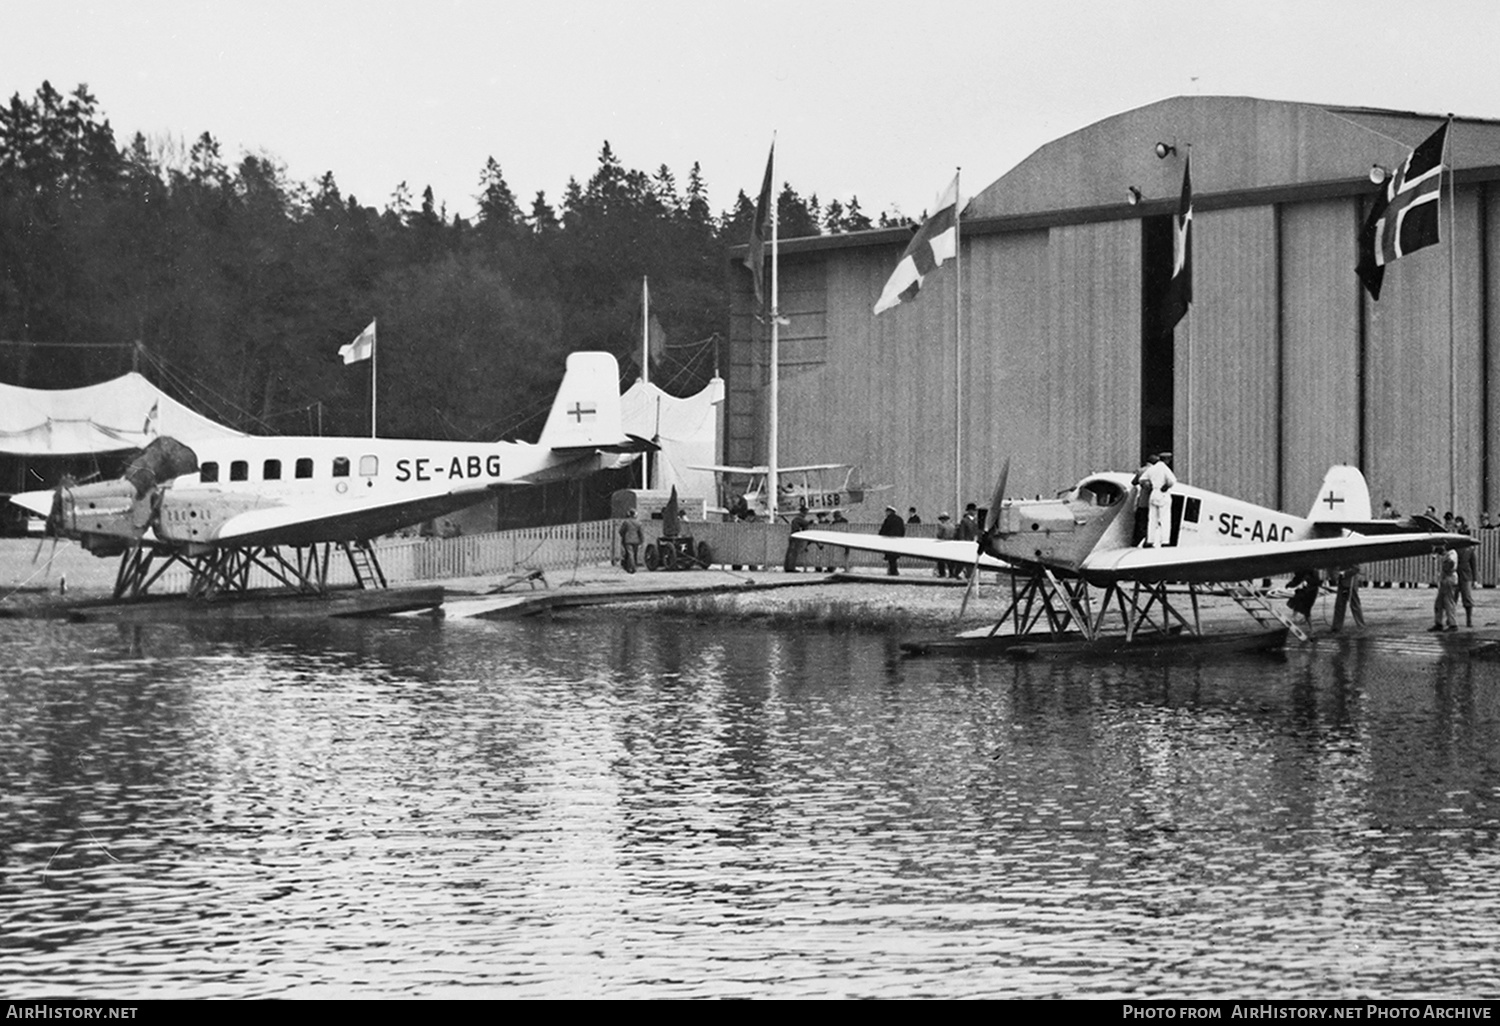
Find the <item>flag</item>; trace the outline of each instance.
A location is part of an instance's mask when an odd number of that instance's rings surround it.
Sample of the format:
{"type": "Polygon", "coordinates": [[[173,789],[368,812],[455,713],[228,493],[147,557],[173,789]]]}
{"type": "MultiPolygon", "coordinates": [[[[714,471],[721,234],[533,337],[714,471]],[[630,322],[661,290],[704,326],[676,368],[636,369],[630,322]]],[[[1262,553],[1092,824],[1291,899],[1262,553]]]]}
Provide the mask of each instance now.
{"type": "Polygon", "coordinates": [[[1439,242],[1440,192],[1443,153],[1448,123],[1446,122],[1409,154],[1402,166],[1387,180],[1385,187],[1376,197],[1359,237],[1360,257],[1356,272],[1373,300],[1379,300],[1385,265],[1414,251],[1439,242]]]}
{"type": "MultiPolygon", "coordinates": [[[[658,367],[663,359],[667,342],[666,334],[657,316],[650,310],[649,287],[648,279],[643,276],[642,298],[645,320],[644,359],[648,360],[650,367],[658,367]]],[[[643,373],[649,369],[642,367],[643,373]]]]}
{"type": "Polygon", "coordinates": [[[339,348],[339,354],[346,365],[369,359],[373,356],[376,340],[376,320],[372,321],[353,341],[339,348]]]}
{"type": "Polygon", "coordinates": [[[1192,300],[1192,266],[1191,231],[1193,218],[1189,154],[1184,160],[1184,175],[1178,213],[1174,220],[1173,271],[1164,296],[1164,320],[1163,332],[1172,330],[1186,313],[1192,300]]]}
{"type": "Polygon", "coordinates": [[[648,317],[648,358],[654,366],[660,366],[667,344],[667,337],[664,329],[655,314],[651,313],[648,317]]]}
{"type": "Polygon", "coordinates": [[[744,262],[752,274],[757,305],[762,305],[764,301],[763,279],[764,275],[764,254],[769,221],[774,160],[774,142],[768,158],[761,190],[757,199],[754,222],[744,262]]]}
{"type": "Polygon", "coordinates": [[[148,413],[143,424],[142,433],[149,436],[155,436],[157,433],[157,426],[159,415],[159,399],[153,403],[148,413]]]}
{"type": "Polygon", "coordinates": [[[874,313],[878,314],[916,296],[926,275],[955,255],[958,229],[958,177],[956,176],[937,201],[937,211],[924,222],[907,247],[874,308],[874,313]]]}

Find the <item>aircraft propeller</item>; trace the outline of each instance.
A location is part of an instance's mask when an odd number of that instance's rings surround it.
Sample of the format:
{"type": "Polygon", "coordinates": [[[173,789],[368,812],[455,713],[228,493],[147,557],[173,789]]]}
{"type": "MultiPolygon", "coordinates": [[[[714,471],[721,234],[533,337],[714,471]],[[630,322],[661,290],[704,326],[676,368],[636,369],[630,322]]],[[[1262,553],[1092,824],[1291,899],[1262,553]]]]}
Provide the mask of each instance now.
{"type": "MultiPolygon", "coordinates": [[[[53,539],[53,555],[55,555],[57,543],[62,533],[64,504],[63,492],[66,488],[70,495],[78,482],[66,473],[60,480],[54,491],[51,506],[44,524],[44,529],[31,563],[36,564],[48,536],[53,539]]],[[[49,555],[49,565],[53,556],[49,555]]]]}
{"type": "Polygon", "coordinates": [[[980,528],[979,536],[976,540],[976,555],[969,576],[964,596],[961,603],[959,619],[962,620],[978,579],[980,555],[987,553],[996,556],[991,541],[992,532],[998,527],[999,522],[1000,508],[1004,500],[1011,459],[1007,457],[1003,463],[989,505],[985,522],[980,528]]]}

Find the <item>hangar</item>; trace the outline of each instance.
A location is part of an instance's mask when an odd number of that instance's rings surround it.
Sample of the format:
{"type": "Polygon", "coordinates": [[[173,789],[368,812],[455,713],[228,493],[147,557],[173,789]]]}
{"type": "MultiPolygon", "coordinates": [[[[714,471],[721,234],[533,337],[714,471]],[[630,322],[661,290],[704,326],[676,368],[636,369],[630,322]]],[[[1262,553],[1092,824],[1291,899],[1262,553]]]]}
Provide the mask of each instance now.
{"type": "MultiPolygon", "coordinates": [[[[985,503],[1001,459],[1011,456],[1010,494],[1049,494],[1093,470],[1134,468],[1147,449],[1171,449],[1178,474],[1198,485],[1299,513],[1307,509],[1329,464],[1349,461],[1365,470],[1375,503],[1390,498],[1403,513],[1450,506],[1476,524],[1481,510],[1500,510],[1500,121],[1455,117],[1447,137],[1452,177],[1443,176],[1442,241],[1388,266],[1381,298],[1372,302],[1355,275],[1361,224],[1377,191],[1371,167],[1395,168],[1446,119],[1441,115],[1233,97],[1174,97],[1110,117],[1043,146],[1002,177],[973,195],[962,219],[961,301],[956,304],[953,261],[928,277],[920,296],[876,317],[871,310],[911,235],[905,228],[780,241],[779,464],[844,460],[860,464],[867,480],[894,483],[891,502],[931,512],[966,499],[985,503]],[[1160,331],[1162,299],[1172,260],[1172,230],[1188,151],[1194,188],[1193,305],[1174,330],[1160,331]]],[[[765,462],[768,369],[767,319],[758,315],[741,248],[733,266],[725,445],[727,463],[765,462]]]]}

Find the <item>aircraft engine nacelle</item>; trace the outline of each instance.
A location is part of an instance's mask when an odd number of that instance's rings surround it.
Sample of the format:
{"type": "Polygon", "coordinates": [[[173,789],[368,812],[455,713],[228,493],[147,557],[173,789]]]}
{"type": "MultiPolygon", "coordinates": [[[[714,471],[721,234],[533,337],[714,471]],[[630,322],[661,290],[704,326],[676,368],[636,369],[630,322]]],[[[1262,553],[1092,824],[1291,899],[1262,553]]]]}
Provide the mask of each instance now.
{"type": "Polygon", "coordinates": [[[54,514],[58,521],[54,528],[61,536],[77,538],[85,549],[98,555],[107,555],[117,553],[140,539],[151,520],[151,493],[138,498],[136,488],[129,481],[118,480],[60,489],[60,500],[54,514]]]}
{"type": "Polygon", "coordinates": [[[1036,500],[1032,501],[1008,501],[1001,506],[994,533],[994,546],[1001,558],[1022,562],[1043,562],[1064,567],[1079,566],[1097,538],[1097,532],[1087,529],[1091,524],[1086,520],[1080,520],[1074,505],[1062,500],[1036,500]]]}

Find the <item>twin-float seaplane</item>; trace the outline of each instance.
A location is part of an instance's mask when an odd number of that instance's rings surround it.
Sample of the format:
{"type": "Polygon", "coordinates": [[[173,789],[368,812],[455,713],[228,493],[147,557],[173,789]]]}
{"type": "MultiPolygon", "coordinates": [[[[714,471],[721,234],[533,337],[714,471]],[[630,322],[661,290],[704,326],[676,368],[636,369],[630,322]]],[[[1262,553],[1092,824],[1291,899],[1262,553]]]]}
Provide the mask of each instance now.
{"type": "Polygon", "coordinates": [[[53,489],[12,495],[10,501],[46,519],[50,535],[76,540],[99,556],[122,554],[115,598],[141,597],[169,566],[179,562],[191,571],[190,595],[246,590],[251,566],[258,566],[286,585],[303,592],[326,592],[329,555],[335,545],[345,552],[361,587],[386,585],[370,539],[469,506],[500,488],[578,477],[613,465],[624,454],[652,449],[651,443],[622,433],[617,362],[610,353],[584,352],[569,355],[564,377],[538,442],[473,443],[381,438],[264,436],[199,441],[191,447],[167,436],[154,439],[118,480],[78,485],[65,481],[53,489]]]}
{"type": "MultiPolygon", "coordinates": [[[[828,463],[778,468],[778,516],[788,519],[802,507],[813,513],[842,513],[863,503],[868,493],[887,489],[891,486],[870,486],[859,480],[857,468],[852,465],[828,463]]],[[[707,512],[725,515],[729,519],[765,519],[769,512],[767,485],[769,469],[766,465],[748,466],[706,465],[689,468],[714,473],[718,487],[720,505],[707,507],[707,512]]]]}
{"type": "Polygon", "coordinates": [[[1298,517],[1181,483],[1170,488],[1170,544],[1147,548],[1137,542],[1136,511],[1140,489],[1131,473],[1093,473],[1050,500],[1005,499],[1007,460],[977,542],[888,537],[823,530],[799,531],[794,537],[807,542],[1010,572],[1012,584],[1010,602],[987,637],[1047,636],[1099,640],[1112,613],[1118,613],[1127,643],[1142,635],[1200,637],[1198,598],[1204,593],[1226,595],[1240,604],[1270,634],[1306,636],[1248,582],[1308,570],[1341,568],[1374,561],[1418,556],[1475,543],[1465,535],[1445,533],[1424,518],[1406,522],[1373,519],[1367,483],[1357,467],[1336,465],[1329,470],[1307,517],[1298,517]]]}

